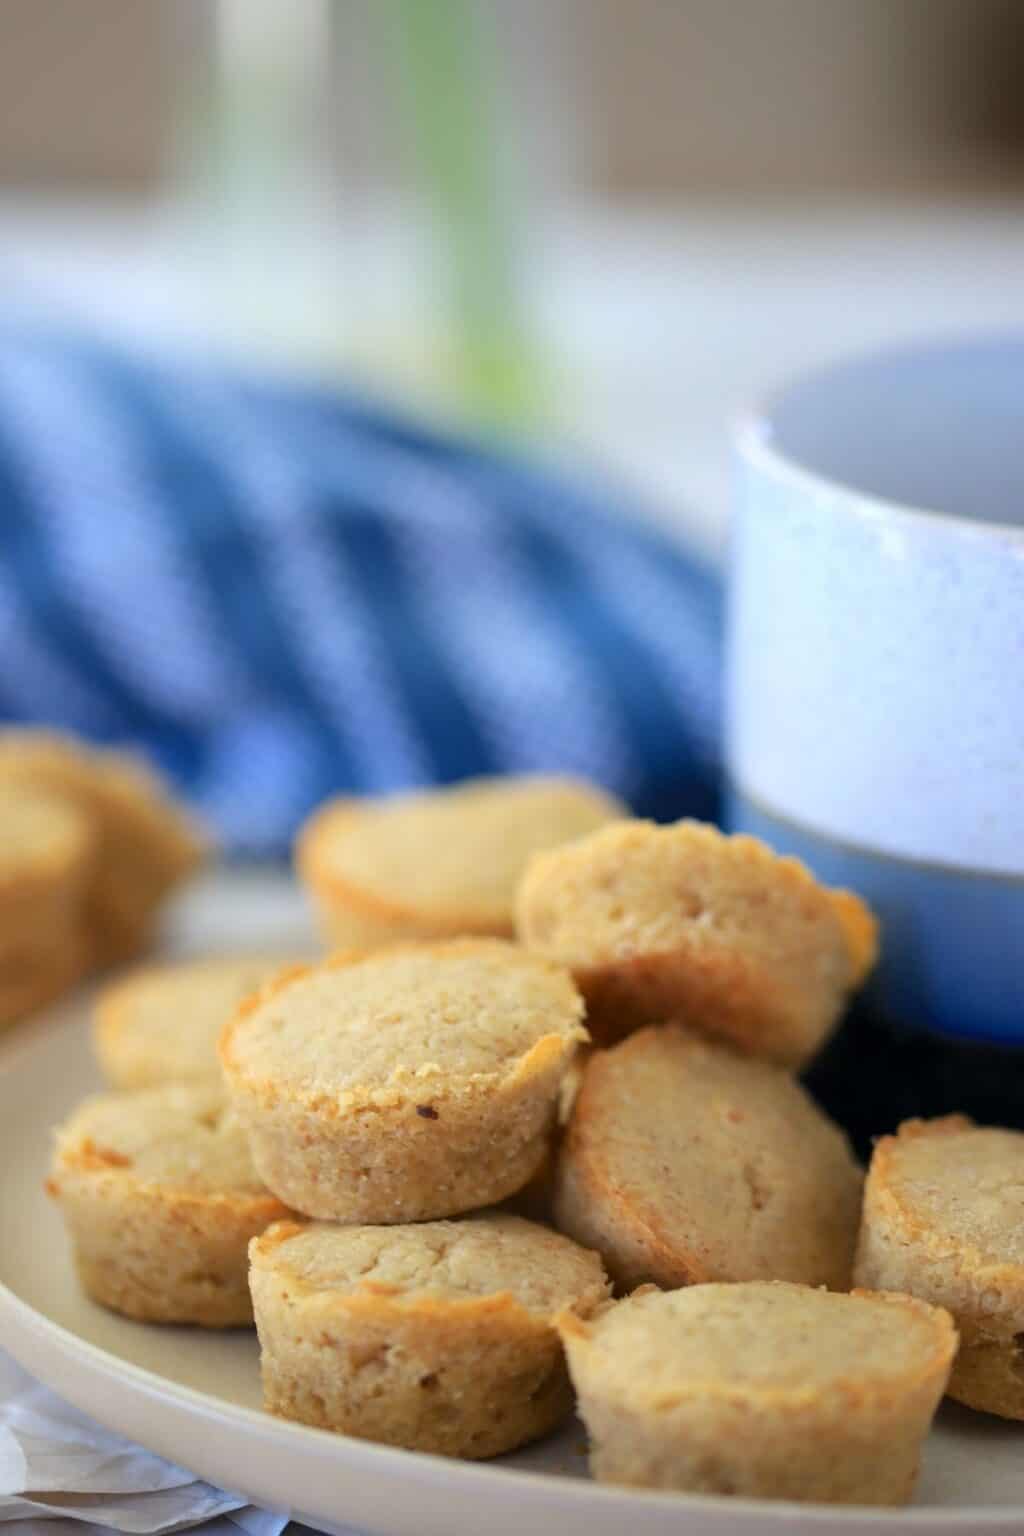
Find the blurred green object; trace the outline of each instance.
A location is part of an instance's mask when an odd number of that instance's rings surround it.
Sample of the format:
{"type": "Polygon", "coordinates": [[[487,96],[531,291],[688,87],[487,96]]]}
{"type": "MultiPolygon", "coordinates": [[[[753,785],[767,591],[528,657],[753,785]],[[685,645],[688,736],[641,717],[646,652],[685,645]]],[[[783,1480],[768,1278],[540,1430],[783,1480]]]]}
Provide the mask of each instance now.
{"type": "Polygon", "coordinates": [[[389,40],[398,48],[400,70],[399,99],[404,102],[420,188],[443,245],[445,319],[451,347],[452,385],[461,409],[485,425],[519,431],[541,428],[548,415],[548,397],[539,353],[525,323],[517,269],[517,238],[496,131],[493,80],[493,48],[488,48],[479,6],[468,0],[387,0],[391,23],[389,40]]]}

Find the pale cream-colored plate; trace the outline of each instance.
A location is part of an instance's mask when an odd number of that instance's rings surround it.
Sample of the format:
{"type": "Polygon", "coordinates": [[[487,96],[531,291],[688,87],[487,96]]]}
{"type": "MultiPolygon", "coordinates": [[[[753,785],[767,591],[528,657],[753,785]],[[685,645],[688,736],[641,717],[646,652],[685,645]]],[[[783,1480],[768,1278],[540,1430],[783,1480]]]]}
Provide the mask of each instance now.
{"type": "MultiPolygon", "coordinates": [[[[964,1536],[973,1532],[1024,1533],[1024,1428],[947,1406],[930,1438],[915,1506],[905,1511],[848,1510],[642,1493],[596,1486],[587,1480],[582,1430],[573,1423],[560,1436],[499,1463],[468,1464],[385,1448],[272,1419],[260,1411],[255,1335],[136,1325],[95,1307],[81,1296],[74,1281],[58,1213],[42,1192],[51,1128],[98,1080],[88,1049],[87,1000],[83,995],[39,1022],[12,1031],[0,1044],[0,1342],[31,1372],[98,1420],[213,1482],[333,1532],[350,1525],[385,1536],[523,1536],[534,1531],[585,1536],[783,1536],[795,1527],[824,1536],[964,1536]]],[[[270,890],[275,921],[248,888],[228,885],[198,895],[181,933],[187,947],[232,947],[254,937],[295,942],[286,895],[270,890]]]]}

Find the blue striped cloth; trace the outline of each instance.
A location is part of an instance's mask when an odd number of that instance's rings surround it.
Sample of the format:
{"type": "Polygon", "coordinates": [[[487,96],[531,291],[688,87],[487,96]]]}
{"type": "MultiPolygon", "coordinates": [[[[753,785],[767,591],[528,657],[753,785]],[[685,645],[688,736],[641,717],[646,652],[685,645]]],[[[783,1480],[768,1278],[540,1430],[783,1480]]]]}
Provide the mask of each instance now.
{"type": "Polygon", "coordinates": [[[0,719],[55,723],[104,742],[138,744],[172,777],[236,852],[281,852],[307,809],[333,790],[379,791],[497,771],[561,770],[590,775],[654,816],[715,813],[720,753],[720,596],[717,578],[670,540],[630,517],[625,499],[485,446],[436,432],[347,396],[267,385],[187,362],[143,359],[89,339],[11,327],[0,340],[0,719]]]}

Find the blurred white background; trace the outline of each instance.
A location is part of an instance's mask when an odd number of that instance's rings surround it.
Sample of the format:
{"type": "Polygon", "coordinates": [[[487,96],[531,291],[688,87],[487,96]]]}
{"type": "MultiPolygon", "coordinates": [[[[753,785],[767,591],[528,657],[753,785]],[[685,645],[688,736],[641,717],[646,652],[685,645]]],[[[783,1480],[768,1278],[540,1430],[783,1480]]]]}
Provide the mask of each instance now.
{"type": "Polygon", "coordinates": [[[488,0],[203,0],[145,5],[132,0],[5,0],[0,26],[0,282],[7,306],[75,318],[139,341],[203,348],[286,372],[356,381],[444,417],[518,434],[600,464],[647,495],[653,513],[717,551],[727,502],[729,418],[742,403],[794,369],[839,351],[929,332],[1021,323],[1024,312],[1024,7],[1014,0],[488,0]]]}

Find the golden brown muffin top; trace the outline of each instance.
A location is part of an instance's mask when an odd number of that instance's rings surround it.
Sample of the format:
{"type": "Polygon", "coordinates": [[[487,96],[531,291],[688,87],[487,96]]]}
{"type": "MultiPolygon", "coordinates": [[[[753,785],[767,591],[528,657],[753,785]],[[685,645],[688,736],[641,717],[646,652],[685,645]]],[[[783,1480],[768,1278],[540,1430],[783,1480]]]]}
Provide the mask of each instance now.
{"type": "Polygon", "coordinates": [[[108,1093],[87,1098],[57,1131],[53,1173],[58,1182],[63,1173],[95,1173],[129,1180],[135,1185],[182,1194],[264,1196],[268,1193],[254,1170],[244,1130],[224,1104],[219,1087],[206,1085],[175,1084],[133,1093],[108,1093]]]}
{"type": "Polygon", "coordinates": [[[610,1392],[655,1410],[691,1396],[718,1395],[724,1398],[799,1401],[832,1389],[852,1397],[899,1388],[952,1363],[957,1334],[947,1311],[896,1293],[857,1292],[841,1294],[780,1281],[729,1284],[702,1284],[666,1293],[645,1287],[584,1323],[572,1318],[562,1324],[568,1343],[580,1346],[591,1381],[599,1376],[610,1392]]]}
{"type": "Polygon", "coordinates": [[[833,970],[839,986],[859,984],[873,964],[877,949],[877,928],[868,907],[849,891],[833,891],[817,882],[799,859],[775,854],[764,842],[746,835],[725,835],[712,825],[686,819],[667,826],[637,819],[604,827],[568,845],[535,855],[529,863],[517,895],[517,928],[524,943],[562,959],[574,968],[637,955],[671,952],[683,938],[693,952],[731,944],[770,973],[793,963],[833,970]]]}
{"type": "Polygon", "coordinates": [[[375,1090],[455,1091],[477,1081],[496,1081],[515,1073],[529,1060],[548,1052],[568,1058],[587,1034],[582,1025],[583,1002],[567,972],[500,939],[467,939],[458,941],[399,946],[374,952],[343,954],[317,967],[295,967],[246,1003],[222,1034],[220,1052],[229,1080],[271,1085],[276,1093],[297,1092],[340,1107],[375,1090]]]}
{"type": "Polygon", "coordinates": [[[486,1212],[460,1219],[391,1226],[338,1226],[326,1223],[278,1223],[251,1245],[251,1260],[256,1267],[275,1272],[301,1293],[322,1292],[371,1295],[399,1301],[434,1299],[461,1301],[509,1295],[534,1316],[547,1320],[567,1307],[587,1314],[608,1297],[608,1288],[599,1257],[552,1230],[508,1213],[486,1212]]]}
{"type": "Polygon", "coordinates": [[[950,1251],[965,1259],[971,1256],[979,1264],[1024,1266],[1024,1133],[1006,1129],[977,1126],[965,1116],[955,1115],[929,1121],[911,1120],[901,1125],[896,1136],[881,1137],[875,1149],[869,1176],[876,1191],[893,1204],[900,1220],[935,1252],[950,1251]]]}
{"type": "Polygon", "coordinates": [[[373,800],[343,799],[326,804],[301,833],[298,849],[299,869],[313,884],[392,920],[405,917],[439,925],[446,932],[485,930],[512,933],[515,887],[530,856],[628,814],[622,803],[597,787],[575,779],[528,776],[474,779],[446,788],[373,800]]]}
{"type": "Polygon", "coordinates": [[[150,1087],[168,1081],[207,1078],[221,1081],[217,1045],[220,1033],[243,999],[290,962],[291,958],[254,953],[151,966],[138,970],[102,989],[95,1006],[95,1036],[102,1067],[113,1083],[124,1088],[150,1087]]]}

